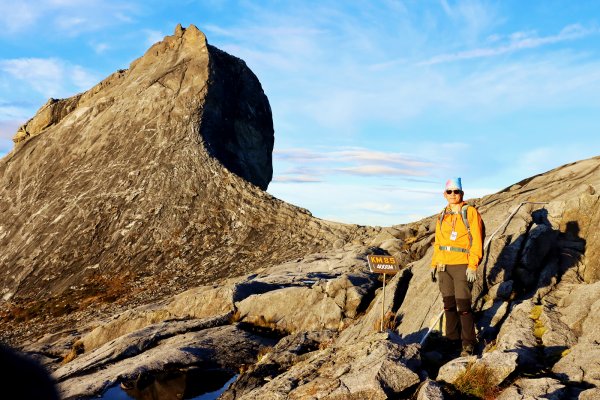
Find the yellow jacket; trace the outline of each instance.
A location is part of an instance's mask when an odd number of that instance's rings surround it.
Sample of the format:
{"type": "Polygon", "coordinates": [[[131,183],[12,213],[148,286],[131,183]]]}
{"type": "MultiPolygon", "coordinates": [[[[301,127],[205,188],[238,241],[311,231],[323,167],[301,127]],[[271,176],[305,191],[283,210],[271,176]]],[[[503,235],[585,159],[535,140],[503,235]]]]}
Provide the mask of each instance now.
{"type": "MultiPolygon", "coordinates": [[[[483,254],[483,225],[481,217],[475,207],[471,206],[467,207],[467,219],[469,223],[472,238],[472,242],[469,249],[469,235],[460,213],[453,213],[448,205],[441,225],[438,215],[436,225],[434,247],[434,252],[431,264],[432,268],[439,264],[451,265],[462,264],[468,264],[468,268],[476,271],[483,254]],[[440,246],[464,249],[465,252],[444,249],[440,249],[440,246]],[[452,231],[456,231],[456,236],[455,240],[451,240],[452,231]]],[[[461,207],[467,203],[462,202],[461,207]]]]}

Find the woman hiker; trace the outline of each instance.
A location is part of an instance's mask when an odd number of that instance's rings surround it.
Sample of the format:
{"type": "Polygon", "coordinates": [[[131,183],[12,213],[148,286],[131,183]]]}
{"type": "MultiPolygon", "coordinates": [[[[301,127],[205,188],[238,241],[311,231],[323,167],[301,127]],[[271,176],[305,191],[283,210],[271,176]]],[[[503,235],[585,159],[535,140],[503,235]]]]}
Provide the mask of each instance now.
{"type": "Polygon", "coordinates": [[[439,279],[439,288],[442,295],[445,314],[446,338],[455,341],[462,340],[462,348],[461,357],[473,354],[476,341],[473,316],[471,308],[471,287],[476,278],[477,269],[483,253],[483,224],[479,212],[472,206],[467,205],[463,200],[463,195],[461,178],[451,178],[446,183],[444,196],[448,204],[441,213],[436,224],[434,247],[434,252],[431,264],[431,278],[434,283],[439,279]]]}

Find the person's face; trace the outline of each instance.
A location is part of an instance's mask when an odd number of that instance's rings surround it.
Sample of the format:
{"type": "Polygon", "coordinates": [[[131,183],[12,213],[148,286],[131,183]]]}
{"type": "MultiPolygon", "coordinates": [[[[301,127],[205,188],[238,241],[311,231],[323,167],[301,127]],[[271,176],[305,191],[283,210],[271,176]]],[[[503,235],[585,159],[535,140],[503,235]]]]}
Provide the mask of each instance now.
{"type": "Polygon", "coordinates": [[[457,204],[461,203],[462,201],[463,196],[463,192],[457,189],[452,190],[448,189],[444,191],[444,196],[450,205],[457,204]]]}

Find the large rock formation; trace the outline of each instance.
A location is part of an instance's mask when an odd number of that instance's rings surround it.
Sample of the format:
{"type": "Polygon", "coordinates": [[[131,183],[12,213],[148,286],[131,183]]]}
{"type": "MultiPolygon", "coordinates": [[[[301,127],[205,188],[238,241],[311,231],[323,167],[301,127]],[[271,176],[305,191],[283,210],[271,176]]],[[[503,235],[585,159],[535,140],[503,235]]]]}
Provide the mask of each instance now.
{"type": "Polygon", "coordinates": [[[142,303],[195,286],[237,275],[327,248],[337,241],[339,247],[357,237],[358,227],[317,220],[306,211],[277,200],[264,192],[272,176],[271,156],[274,138],[270,106],[257,78],[242,61],[207,44],[205,36],[194,25],[186,29],[177,26],[175,34],[152,46],[145,55],[84,93],[62,100],[51,100],[15,135],[16,148],[0,161],[0,293],[5,315],[14,320],[27,320],[39,315],[62,316],[98,303],[119,304],[142,303]]]}

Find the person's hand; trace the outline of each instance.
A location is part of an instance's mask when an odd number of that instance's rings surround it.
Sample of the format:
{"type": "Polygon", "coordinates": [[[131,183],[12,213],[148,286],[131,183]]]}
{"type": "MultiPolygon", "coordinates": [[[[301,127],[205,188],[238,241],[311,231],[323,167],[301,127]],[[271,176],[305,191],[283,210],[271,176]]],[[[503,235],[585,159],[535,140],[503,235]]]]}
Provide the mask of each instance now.
{"type": "Polygon", "coordinates": [[[467,268],[466,272],[467,280],[470,284],[471,283],[475,282],[477,275],[476,270],[473,270],[469,268],[467,268]]]}
{"type": "Polygon", "coordinates": [[[435,283],[437,280],[437,266],[433,267],[432,266],[431,275],[431,281],[435,283]]]}

